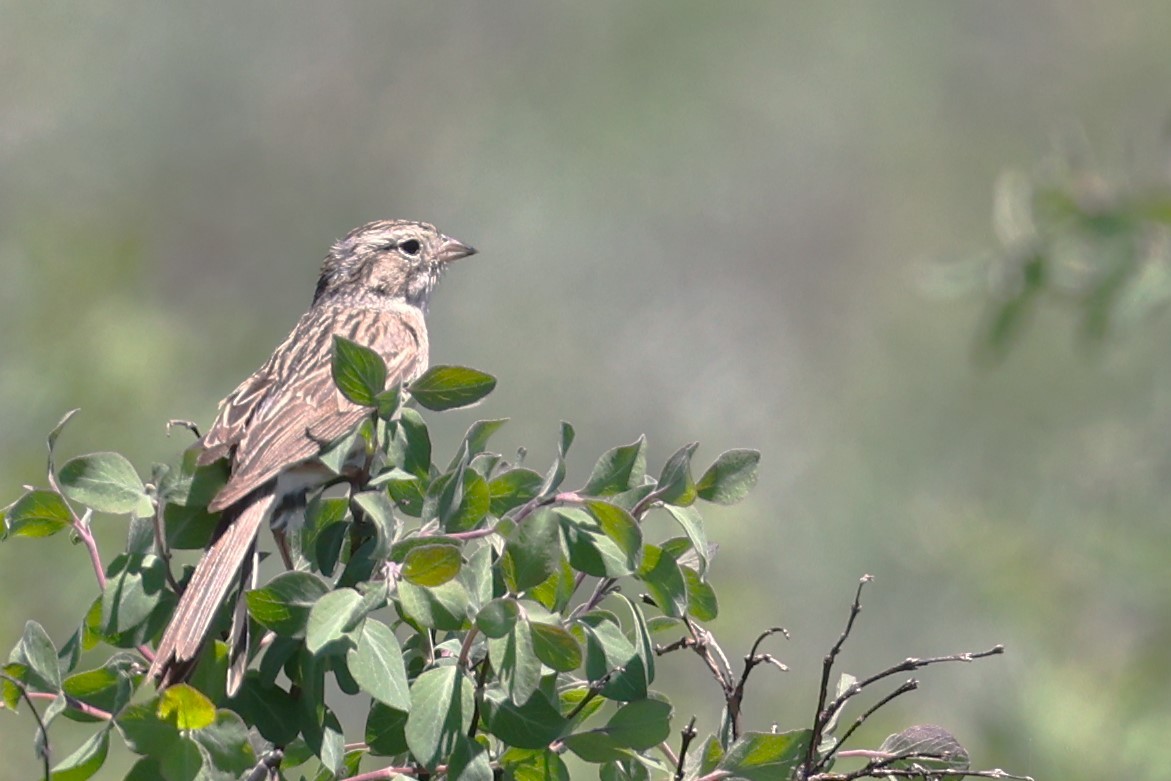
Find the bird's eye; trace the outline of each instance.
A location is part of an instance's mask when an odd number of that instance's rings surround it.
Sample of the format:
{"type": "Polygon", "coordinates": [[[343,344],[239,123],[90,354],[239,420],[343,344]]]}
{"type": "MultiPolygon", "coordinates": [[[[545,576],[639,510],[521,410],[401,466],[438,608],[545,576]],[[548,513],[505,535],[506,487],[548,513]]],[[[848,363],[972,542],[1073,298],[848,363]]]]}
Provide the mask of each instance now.
{"type": "Polygon", "coordinates": [[[418,255],[421,249],[421,245],[419,241],[414,239],[408,239],[398,244],[398,249],[405,254],[413,257],[418,255]]]}

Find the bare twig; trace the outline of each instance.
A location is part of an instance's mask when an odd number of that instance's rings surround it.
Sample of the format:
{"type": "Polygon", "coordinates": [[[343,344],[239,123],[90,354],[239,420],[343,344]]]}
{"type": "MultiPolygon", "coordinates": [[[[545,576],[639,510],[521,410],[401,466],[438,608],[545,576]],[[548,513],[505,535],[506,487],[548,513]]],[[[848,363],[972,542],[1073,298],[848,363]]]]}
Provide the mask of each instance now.
{"type": "Polygon", "coordinates": [[[842,757],[846,756],[848,752],[838,750],[871,715],[894,699],[906,693],[916,690],[918,686],[918,680],[911,679],[900,686],[885,696],[856,719],[852,725],[843,733],[837,744],[820,759],[817,766],[817,771],[825,768],[835,755],[842,757]]]}
{"type": "Polygon", "coordinates": [[[816,751],[822,740],[825,727],[829,721],[826,704],[830,679],[835,661],[853,628],[854,623],[861,610],[860,601],[863,587],[874,579],[871,575],[865,574],[859,580],[846,625],[838,639],[824,659],[817,709],[815,715],[810,742],[806,752],[802,775],[807,777],[814,768],[816,751]]]}
{"type": "Polygon", "coordinates": [[[727,710],[731,725],[733,740],[740,734],[740,725],[742,705],[746,684],[753,669],[760,664],[772,664],[783,671],[788,670],[786,666],[768,654],[758,654],[759,645],[767,638],[779,633],[788,638],[789,634],[785,628],[778,626],[767,629],[758,636],[751,647],[750,651],[744,658],[744,666],[740,679],[732,690],[726,697],[727,710]]]}
{"type": "Polygon", "coordinates": [[[684,777],[684,765],[687,753],[692,742],[695,738],[697,734],[695,729],[696,717],[693,715],[687,725],[681,732],[681,745],[676,764],[675,781],[681,781],[684,777]]]}
{"type": "Polygon", "coordinates": [[[618,674],[625,671],[625,667],[616,667],[605,674],[597,680],[590,683],[586,694],[583,698],[565,717],[567,721],[571,721],[575,717],[583,710],[590,701],[600,694],[601,690],[607,685],[614,675],[618,674]]]}

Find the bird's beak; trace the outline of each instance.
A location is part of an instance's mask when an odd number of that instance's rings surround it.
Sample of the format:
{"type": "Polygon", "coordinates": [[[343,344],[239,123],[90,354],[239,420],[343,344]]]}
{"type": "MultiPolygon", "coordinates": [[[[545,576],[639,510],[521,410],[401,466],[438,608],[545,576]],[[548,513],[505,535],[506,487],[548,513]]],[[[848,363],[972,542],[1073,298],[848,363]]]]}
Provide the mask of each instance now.
{"type": "Polygon", "coordinates": [[[445,264],[452,261],[476,254],[477,250],[473,247],[448,236],[441,236],[441,243],[436,257],[439,262],[445,264]]]}

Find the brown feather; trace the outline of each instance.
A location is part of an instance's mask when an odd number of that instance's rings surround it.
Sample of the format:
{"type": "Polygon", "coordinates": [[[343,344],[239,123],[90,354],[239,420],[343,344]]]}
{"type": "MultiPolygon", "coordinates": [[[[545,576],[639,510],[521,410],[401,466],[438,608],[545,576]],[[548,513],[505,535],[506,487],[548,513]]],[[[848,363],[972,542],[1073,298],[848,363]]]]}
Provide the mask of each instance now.
{"type": "Polygon", "coordinates": [[[183,679],[196,659],[219,608],[236,582],[242,565],[249,555],[258,532],[275,497],[271,490],[259,492],[241,507],[224,532],[199,561],[158,647],[148,675],[159,679],[161,688],[183,679]]]}
{"type": "MultiPolygon", "coordinates": [[[[387,387],[410,381],[426,368],[427,342],[422,314],[415,308],[405,305],[389,309],[316,309],[305,315],[270,361],[256,374],[266,377],[265,395],[235,404],[235,393],[224,406],[205,439],[204,447],[234,448],[234,462],[230,479],[208,507],[212,512],[224,509],[290,466],[316,456],[326,444],[353,429],[371,410],[354,404],[338,393],[332,377],[332,341],[335,333],[374,349],[385,359],[388,371],[387,387]]],[[[244,383],[250,393],[254,386],[244,383]]]]}

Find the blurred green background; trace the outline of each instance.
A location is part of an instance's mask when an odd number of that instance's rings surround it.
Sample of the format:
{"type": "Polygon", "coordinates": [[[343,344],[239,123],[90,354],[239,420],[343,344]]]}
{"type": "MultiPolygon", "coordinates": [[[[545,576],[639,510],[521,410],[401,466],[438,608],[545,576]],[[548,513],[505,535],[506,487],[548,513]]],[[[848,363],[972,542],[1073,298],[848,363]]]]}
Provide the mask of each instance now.
{"type": "MultiPolygon", "coordinates": [[[[432,417],[438,454],[446,456],[475,417],[514,417],[495,443],[507,453],[524,444],[538,468],[551,456],[560,418],[578,426],[571,473],[583,478],[600,450],[648,434],[654,468],[682,442],[701,440],[700,463],[735,445],[763,450],[760,486],[745,505],[709,513],[710,536],[723,544],[713,573],[723,610],[713,629],[736,657],[762,627],[784,623],[794,639],[769,645],[794,669],[785,676],[762,670],[746,706],[751,725],[794,728],[810,721],[822,655],[838,634],[858,575],[876,575],[842,668],[861,675],[906,657],[1008,645],[1006,657],[924,672],[924,690],[891,705],[861,731],[858,748],[914,722],[936,722],[954,731],[978,765],[1058,779],[1171,778],[1169,537],[1171,378],[1166,322],[1152,321],[1091,354],[1079,349],[1066,314],[1045,312],[1002,366],[981,369],[971,359],[980,300],[931,298],[916,281],[924,261],[962,259],[993,245],[992,190],[1001,168],[1027,168],[1047,152],[1054,132],[1076,124],[1105,158],[1149,176],[1169,108],[1171,6],[1158,2],[619,3],[3,3],[0,12],[0,502],[15,500],[23,483],[43,485],[44,435],[68,408],[83,408],[60,441],[61,457],[100,448],[124,452],[147,474],[152,461],[171,460],[188,440],[164,434],[168,417],[209,422],[219,399],[267,356],[306,306],[329,242],[368,218],[424,218],[482,250],[448,275],[431,306],[432,361],[469,364],[499,375],[499,389],[480,409],[432,417]]],[[[14,645],[31,616],[61,643],[81,619],[94,585],[84,551],[63,537],[0,544],[0,646],[14,645]]],[[[719,718],[718,690],[693,655],[672,656],[659,682],[710,733],[719,718]]],[[[0,779],[33,777],[32,719],[0,713],[0,779]]],[[[53,746],[60,760],[83,733],[64,724],[53,746]]],[[[100,536],[108,560],[124,533],[111,522],[100,536]]]]}

